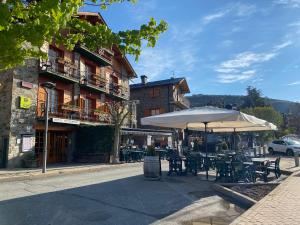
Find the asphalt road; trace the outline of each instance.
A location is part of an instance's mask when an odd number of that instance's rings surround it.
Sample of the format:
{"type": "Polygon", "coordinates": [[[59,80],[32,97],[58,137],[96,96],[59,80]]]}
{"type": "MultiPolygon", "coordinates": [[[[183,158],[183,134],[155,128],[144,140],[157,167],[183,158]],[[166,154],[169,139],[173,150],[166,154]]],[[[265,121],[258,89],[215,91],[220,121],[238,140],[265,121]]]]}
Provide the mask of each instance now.
{"type": "Polygon", "coordinates": [[[161,181],[146,181],[142,175],[142,164],[129,164],[121,168],[112,168],[99,172],[64,175],[34,180],[10,182],[0,184],[0,225],[120,225],[170,224],[171,225],[182,224],[186,225],[193,224],[228,224],[236,218],[243,210],[225,201],[214,193],[209,182],[203,181],[198,177],[191,176],[183,177],[167,177],[165,173],[161,181]]]}

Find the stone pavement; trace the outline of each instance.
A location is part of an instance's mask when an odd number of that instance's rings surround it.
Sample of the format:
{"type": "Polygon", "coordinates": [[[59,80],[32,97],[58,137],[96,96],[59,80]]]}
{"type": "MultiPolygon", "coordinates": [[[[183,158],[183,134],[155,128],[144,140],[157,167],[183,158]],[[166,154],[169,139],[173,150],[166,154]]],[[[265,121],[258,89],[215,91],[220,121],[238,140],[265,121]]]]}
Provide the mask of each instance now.
{"type": "Polygon", "coordinates": [[[82,164],[78,163],[60,164],[56,164],[48,166],[47,171],[44,175],[41,168],[22,168],[4,169],[0,169],[0,182],[13,181],[18,181],[30,179],[36,179],[43,178],[60,175],[65,174],[81,173],[90,172],[95,172],[115,168],[119,168],[131,166],[139,166],[143,164],[140,162],[135,162],[137,163],[121,164],[86,164],[88,163],[82,164]]]}
{"type": "Polygon", "coordinates": [[[240,215],[244,210],[218,196],[212,187],[212,183],[203,180],[198,176],[167,176],[168,163],[163,161],[163,178],[159,181],[148,181],[143,178],[143,168],[141,163],[112,166],[108,169],[97,172],[62,174],[58,176],[46,177],[42,179],[31,179],[19,181],[0,182],[0,225],[102,225],[150,225],[173,225],[228,224],[240,215]]]}
{"type": "Polygon", "coordinates": [[[281,184],[276,188],[268,195],[248,210],[234,221],[231,225],[300,225],[300,213],[299,215],[300,207],[300,172],[296,172],[289,177],[281,184]]]}

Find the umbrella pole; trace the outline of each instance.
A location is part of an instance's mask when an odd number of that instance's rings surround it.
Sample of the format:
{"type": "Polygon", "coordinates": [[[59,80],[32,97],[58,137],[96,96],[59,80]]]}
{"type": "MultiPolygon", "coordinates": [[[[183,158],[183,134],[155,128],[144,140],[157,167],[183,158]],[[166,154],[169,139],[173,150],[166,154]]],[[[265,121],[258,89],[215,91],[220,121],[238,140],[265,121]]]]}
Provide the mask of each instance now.
{"type": "Polygon", "coordinates": [[[206,176],[207,181],[208,179],[208,172],[209,168],[208,161],[208,150],[207,135],[207,126],[208,122],[204,122],[205,128],[205,145],[206,157],[205,162],[206,176]]]}
{"type": "Polygon", "coordinates": [[[234,127],[233,138],[233,148],[236,153],[237,148],[236,147],[236,130],[234,127]]]}

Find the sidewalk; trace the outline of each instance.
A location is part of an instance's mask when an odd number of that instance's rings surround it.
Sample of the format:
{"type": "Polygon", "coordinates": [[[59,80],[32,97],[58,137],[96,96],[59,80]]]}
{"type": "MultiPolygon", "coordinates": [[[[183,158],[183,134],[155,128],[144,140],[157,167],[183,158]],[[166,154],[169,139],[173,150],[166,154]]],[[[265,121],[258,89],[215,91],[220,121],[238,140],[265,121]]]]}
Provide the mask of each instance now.
{"type": "Polygon", "coordinates": [[[276,188],[268,195],[239,217],[230,225],[294,225],[300,225],[300,213],[299,215],[300,207],[300,172],[295,172],[276,188]]]}
{"type": "Polygon", "coordinates": [[[95,172],[112,168],[117,168],[129,166],[141,166],[141,162],[135,162],[137,163],[117,164],[79,164],[81,163],[60,164],[52,165],[48,166],[47,171],[44,175],[41,168],[28,168],[26,169],[22,168],[4,169],[0,169],[0,182],[17,181],[31,179],[43,178],[48,177],[64,174],[69,174],[89,172],[95,172]]]}

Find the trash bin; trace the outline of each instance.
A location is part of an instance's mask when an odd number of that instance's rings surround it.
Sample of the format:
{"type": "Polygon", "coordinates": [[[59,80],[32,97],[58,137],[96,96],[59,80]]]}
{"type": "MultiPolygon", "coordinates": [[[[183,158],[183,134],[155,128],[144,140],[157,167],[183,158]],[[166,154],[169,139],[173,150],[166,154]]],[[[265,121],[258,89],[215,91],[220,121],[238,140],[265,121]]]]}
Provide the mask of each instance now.
{"type": "Polygon", "coordinates": [[[295,163],[295,167],[299,167],[299,151],[295,151],[294,154],[295,163]]]}

